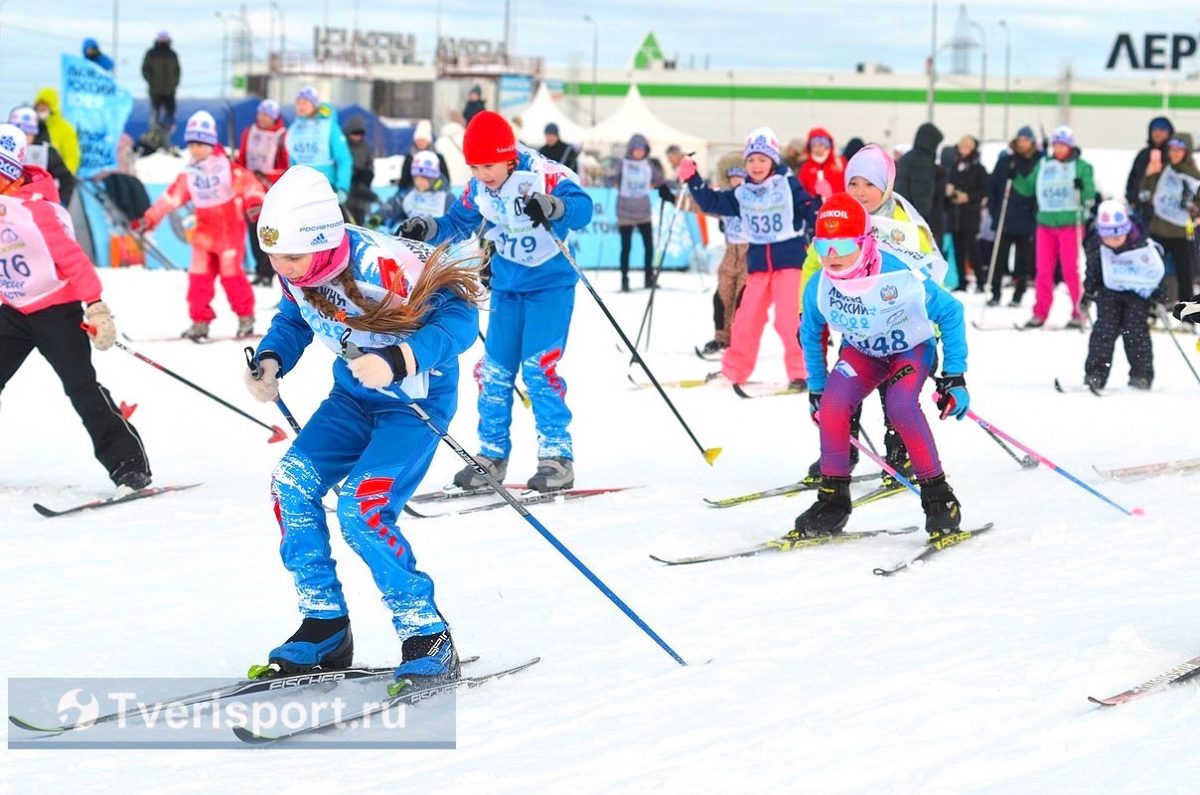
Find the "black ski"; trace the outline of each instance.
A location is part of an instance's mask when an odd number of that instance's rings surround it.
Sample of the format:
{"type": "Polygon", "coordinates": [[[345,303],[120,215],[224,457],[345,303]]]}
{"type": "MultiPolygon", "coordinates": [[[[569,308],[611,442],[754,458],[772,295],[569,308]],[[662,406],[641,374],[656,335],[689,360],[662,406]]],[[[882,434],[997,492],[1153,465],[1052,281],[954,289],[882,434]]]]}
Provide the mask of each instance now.
{"type": "Polygon", "coordinates": [[[993,528],[993,523],[988,523],[976,529],[962,529],[944,536],[936,540],[928,540],[919,554],[890,568],[874,568],[873,573],[880,576],[891,576],[907,569],[919,562],[924,561],[942,551],[949,548],[960,544],[993,528]]]}
{"type": "MultiPolygon", "coordinates": [[[[227,686],[200,691],[172,699],[104,715],[83,723],[40,726],[14,715],[9,716],[10,723],[24,730],[54,736],[77,729],[90,727],[100,723],[107,723],[142,714],[150,714],[163,709],[213,702],[240,696],[285,690],[293,691],[298,688],[316,685],[375,678],[385,679],[394,676],[395,666],[372,668],[358,667],[325,671],[316,671],[295,675],[240,681],[227,686]]],[[[480,657],[474,656],[460,661],[463,666],[477,661],[480,657]]]]}
{"type": "Polygon", "coordinates": [[[765,553],[788,552],[800,549],[851,542],[873,537],[887,535],[902,535],[916,532],[919,528],[915,526],[840,533],[801,539],[792,539],[785,536],[734,552],[695,556],[671,559],[650,555],[651,559],[669,566],[687,565],[756,556],[765,553]]]}
{"type": "MultiPolygon", "coordinates": [[[[820,477],[806,477],[801,480],[791,484],[726,498],[716,499],[704,498],[704,502],[715,508],[726,508],[747,503],[778,496],[787,496],[815,489],[819,486],[821,481],[820,477]]],[[[867,474],[851,476],[851,482],[859,482],[880,479],[880,473],[867,474]]]]}
{"type": "Polygon", "coordinates": [[[1102,699],[1089,696],[1087,700],[1104,707],[1110,707],[1120,705],[1139,698],[1166,690],[1173,686],[1200,676],[1200,657],[1196,657],[1172,668],[1153,678],[1117,695],[1102,699]]]}
{"type": "Polygon", "coordinates": [[[155,496],[160,494],[194,488],[203,484],[195,483],[193,484],[161,486],[154,486],[139,490],[122,497],[112,497],[90,501],[70,508],[59,510],[53,510],[38,503],[33,503],[33,508],[42,516],[48,518],[54,518],[83,511],[116,505],[155,496]]]}
{"type": "Polygon", "coordinates": [[[752,382],[748,382],[744,384],[733,384],[732,389],[738,397],[745,399],[751,399],[789,395],[804,394],[808,389],[796,389],[786,385],[752,382]]]}
{"type": "Polygon", "coordinates": [[[704,361],[713,362],[718,362],[722,360],[724,352],[724,348],[714,354],[705,354],[699,346],[695,346],[694,350],[697,356],[704,361]]]}
{"type": "MultiPolygon", "coordinates": [[[[415,503],[440,502],[478,496],[484,496],[494,494],[493,490],[487,485],[474,489],[464,489],[453,485],[449,485],[439,490],[415,495],[408,501],[415,503]]],[[[525,491],[528,487],[524,484],[504,484],[505,488],[514,491],[525,491]]]]}
{"type": "Polygon", "coordinates": [[[321,732],[332,728],[336,728],[366,717],[382,713],[401,704],[410,705],[464,686],[471,689],[497,678],[518,673],[531,667],[540,661],[540,657],[535,657],[519,665],[476,677],[462,677],[456,680],[421,683],[419,676],[406,680],[406,686],[397,694],[351,714],[342,716],[340,720],[326,722],[278,735],[264,735],[256,733],[243,726],[234,727],[233,732],[238,739],[251,745],[263,745],[321,732]]]}

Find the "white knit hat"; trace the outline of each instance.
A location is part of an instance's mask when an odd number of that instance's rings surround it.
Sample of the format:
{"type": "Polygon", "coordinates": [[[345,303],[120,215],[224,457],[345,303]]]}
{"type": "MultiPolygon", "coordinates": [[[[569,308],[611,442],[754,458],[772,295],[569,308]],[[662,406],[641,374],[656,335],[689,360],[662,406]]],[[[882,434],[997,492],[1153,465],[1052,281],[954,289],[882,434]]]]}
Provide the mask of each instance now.
{"type": "Polygon", "coordinates": [[[778,137],[770,127],[759,127],[751,131],[746,140],[743,155],[747,158],[753,154],[761,154],[767,156],[776,164],[780,164],[780,150],[778,137]]]}
{"type": "Polygon", "coordinates": [[[209,112],[201,110],[194,113],[188,120],[185,128],[184,139],[186,143],[195,142],[214,146],[218,143],[217,126],[214,118],[209,112]]]}
{"type": "Polygon", "coordinates": [[[11,124],[0,124],[0,175],[12,181],[19,179],[22,174],[26,153],[26,135],[22,130],[11,124]]]}
{"type": "Polygon", "coordinates": [[[432,126],[429,120],[423,119],[416,123],[414,130],[413,140],[424,140],[432,142],[433,138],[432,126]]]}
{"type": "Polygon", "coordinates": [[[257,232],[263,251],[268,254],[302,254],[336,248],[345,237],[345,224],[337,197],[325,176],[309,166],[297,165],[287,170],[266,195],[258,221],[257,232]]]}

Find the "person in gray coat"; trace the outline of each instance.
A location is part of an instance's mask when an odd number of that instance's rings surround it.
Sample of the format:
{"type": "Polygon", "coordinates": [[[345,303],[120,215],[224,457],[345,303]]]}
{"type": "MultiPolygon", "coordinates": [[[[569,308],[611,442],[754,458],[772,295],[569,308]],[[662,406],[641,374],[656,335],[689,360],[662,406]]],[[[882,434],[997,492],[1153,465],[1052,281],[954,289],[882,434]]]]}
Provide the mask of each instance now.
{"type": "Polygon", "coordinates": [[[632,235],[635,228],[641,235],[644,252],[644,287],[649,289],[653,282],[652,260],[654,251],[651,202],[650,195],[663,181],[663,169],[658,160],[649,157],[650,147],[646,137],[635,133],[628,142],[624,158],[619,161],[614,183],[618,193],[616,205],[617,222],[621,241],[620,260],[622,292],[629,292],[629,264],[632,235]]]}

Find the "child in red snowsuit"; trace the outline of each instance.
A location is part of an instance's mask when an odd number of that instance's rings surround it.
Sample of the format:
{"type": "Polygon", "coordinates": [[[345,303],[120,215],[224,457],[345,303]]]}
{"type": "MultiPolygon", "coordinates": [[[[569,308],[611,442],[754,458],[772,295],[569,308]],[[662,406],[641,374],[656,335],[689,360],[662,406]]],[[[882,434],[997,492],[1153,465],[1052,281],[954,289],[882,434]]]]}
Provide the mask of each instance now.
{"type": "Polygon", "coordinates": [[[196,207],[196,225],[192,235],[193,254],[189,269],[188,306],[192,324],[181,336],[197,341],[208,337],[210,322],[216,317],[211,305],[218,276],[232,308],[238,317],[237,337],[253,334],[254,312],[254,295],[243,267],[247,234],[246,217],[256,219],[264,194],[263,186],[250,171],[232,162],[218,142],[215,119],[205,111],[198,111],[188,121],[184,137],[192,159],[175,181],[141,218],[131,223],[134,232],[143,233],[154,227],[168,214],[189,201],[196,207]]]}

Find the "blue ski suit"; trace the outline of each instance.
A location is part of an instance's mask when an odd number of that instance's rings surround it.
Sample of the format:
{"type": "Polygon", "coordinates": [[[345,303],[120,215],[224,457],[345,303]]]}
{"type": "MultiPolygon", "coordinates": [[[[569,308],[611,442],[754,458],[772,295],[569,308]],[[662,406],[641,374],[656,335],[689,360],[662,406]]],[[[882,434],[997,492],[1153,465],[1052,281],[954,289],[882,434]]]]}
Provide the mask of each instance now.
{"type": "Polygon", "coordinates": [[[521,197],[533,192],[550,194],[564,201],[564,216],[551,222],[555,236],[565,241],[570,231],[585,228],[592,219],[593,203],[572,171],[519,145],[517,169],[496,192],[471,179],[461,197],[437,223],[437,232],[429,242],[463,241],[483,230],[483,236],[493,242],[490,311],[484,358],[477,367],[480,453],[492,459],[508,459],[511,450],[510,431],[515,376],[519,366],[533,409],[538,438],[538,458],[573,458],[572,442],[568,429],[572,415],[566,404],[566,383],[556,369],[566,347],[578,276],[543,226],[534,227],[525,212],[521,197]]]}
{"type": "MultiPolygon", "coordinates": [[[[362,385],[352,374],[345,359],[333,362],[334,386],[274,470],[271,489],[282,536],[280,551],[284,565],[294,577],[302,616],[326,619],[348,615],[335,567],[322,498],[330,488],[337,487],[337,515],[345,541],[368,564],[400,639],[439,632],[446,627],[435,605],[432,578],[417,569],[415,558],[397,523],[397,515],[425,475],[439,440],[407,406],[405,396],[418,402],[440,427],[446,427],[457,408],[458,356],[473,344],[478,330],[478,308],[446,291],[438,293],[423,326],[406,336],[354,330],[323,315],[305,299],[302,289],[284,281],[284,298],[255,357],[277,359],[282,377],[292,370],[314,336],[338,353],[345,335],[364,352],[405,344],[410,348],[418,371],[386,390],[373,390],[362,385]]],[[[396,295],[407,296],[432,248],[348,224],[350,271],[361,293],[373,301],[382,300],[389,284],[404,280],[396,295]]],[[[315,288],[350,317],[362,313],[335,279],[315,288]]]]}

